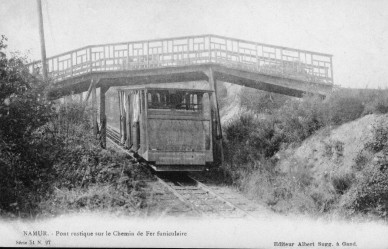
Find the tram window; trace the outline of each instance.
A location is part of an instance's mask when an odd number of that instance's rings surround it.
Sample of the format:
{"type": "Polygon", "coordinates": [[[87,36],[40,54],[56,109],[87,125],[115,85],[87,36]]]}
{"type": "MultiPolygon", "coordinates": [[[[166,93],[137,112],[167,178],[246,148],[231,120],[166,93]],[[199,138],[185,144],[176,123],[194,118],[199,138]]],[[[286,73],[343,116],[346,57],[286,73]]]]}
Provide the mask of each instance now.
{"type": "Polygon", "coordinates": [[[148,102],[149,104],[152,103],[152,95],[149,91],[148,96],[148,102]]]}
{"type": "Polygon", "coordinates": [[[170,109],[170,107],[168,105],[169,100],[168,95],[168,91],[152,91],[152,90],[148,92],[148,99],[147,97],[148,103],[148,108],[151,109],[170,109]]]}
{"type": "Polygon", "coordinates": [[[188,91],[170,90],[171,91],[165,90],[150,90],[147,97],[148,105],[148,109],[172,109],[189,111],[202,112],[202,101],[201,101],[203,93],[192,92],[188,91]]]}
{"type": "Polygon", "coordinates": [[[203,109],[202,111],[205,117],[209,117],[210,119],[210,107],[209,109],[210,101],[210,97],[208,93],[204,93],[202,97],[201,95],[202,98],[201,103],[202,101],[202,106],[199,108],[203,109]]]}

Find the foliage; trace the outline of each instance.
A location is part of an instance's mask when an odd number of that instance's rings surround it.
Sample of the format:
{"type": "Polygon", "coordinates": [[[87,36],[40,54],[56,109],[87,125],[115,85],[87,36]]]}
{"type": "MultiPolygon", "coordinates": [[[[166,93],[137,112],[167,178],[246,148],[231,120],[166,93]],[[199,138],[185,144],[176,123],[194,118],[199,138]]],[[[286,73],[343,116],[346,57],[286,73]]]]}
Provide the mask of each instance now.
{"type": "Polygon", "coordinates": [[[364,108],[364,113],[362,114],[370,114],[374,113],[379,114],[383,114],[388,113],[388,89],[383,90],[381,89],[377,89],[379,90],[360,91],[359,95],[361,95],[365,107],[364,108]]]}
{"type": "Polygon", "coordinates": [[[52,174],[52,163],[55,159],[55,153],[51,153],[57,145],[57,141],[51,136],[47,132],[44,126],[51,118],[53,113],[52,104],[45,99],[44,83],[38,79],[30,75],[24,65],[24,59],[15,55],[8,59],[4,52],[6,39],[3,35],[0,44],[0,163],[0,187],[1,191],[0,202],[0,209],[7,211],[18,212],[25,212],[33,210],[40,198],[46,195],[50,190],[49,185],[52,174]]]}
{"type": "Polygon", "coordinates": [[[240,97],[241,101],[241,105],[246,108],[252,110],[257,113],[265,113],[272,114],[276,110],[283,106],[288,100],[293,98],[285,95],[284,95],[262,91],[250,88],[243,88],[240,97]]]}
{"type": "Polygon", "coordinates": [[[55,174],[55,180],[51,184],[56,190],[52,196],[43,203],[52,203],[52,205],[47,205],[42,207],[44,211],[50,214],[58,214],[63,212],[63,210],[77,210],[81,208],[91,210],[100,209],[115,210],[118,208],[125,212],[130,211],[134,211],[134,207],[140,208],[144,206],[144,193],[143,188],[145,179],[150,179],[152,174],[139,164],[135,164],[133,159],[125,155],[118,154],[113,150],[101,148],[98,141],[92,133],[90,116],[91,108],[82,104],[70,102],[66,105],[59,106],[56,117],[49,124],[51,128],[64,144],[61,148],[61,152],[57,157],[53,167],[55,174]],[[106,191],[98,191],[99,187],[106,191]]]}
{"type": "MultiPolygon", "coordinates": [[[[367,161],[366,157],[363,158],[363,167],[361,167],[357,173],[357,180],[355,186],[349,191],[347,202],[345,206],[346,208],[365,213],[372,213],[378,216],[386,218],[388,217],[388,128],[381,125],[374,130],[374,140],[366,145],[365,151],[366,150],[374,154],[372,160],[367,161]]],[[[363,150],[360,154],[364,154],[363,150]]]]}
{"type": "Polygon", "coordinates": [[[225,146],[226,154],[226,161],[230,163],[231,166],[236,165],[237,169],[239,164],[245,164],[249,162],[253,162],[256,160],[260,160],[271,157],[275,152],[279,150],[280,143],[282,140],[282,133],[276,133],[274,124],[270,121],[256,118],[253,114],[245,114],[228,124],[225,129],[226,141],[225,146]]]}
{"type": "MultiPolygon", "coordinates": [[[[248,91],[242,93],[241,98],[243,103],[251,110],[258,112],[264,112],[268,114],[259,119],[257,114],[247,113],[225,125],[226,143],[226,147],[231,148],[229,156],[229,159],[233,159],[237,155],[238,159],[244,161],[245,159],[269,158],[274,155],[282,147],[294,144],[298,144],[313,134],[318,130],[325,127],[339,125],[359,118],[366,113],[364,107],[376,99],[371,96],[388,96],[387,92],[376,92],[352,91],[345,89],[335,91],[325,99],[316,95],[305,95],[302,99],[298,99],[287,97],[281,98],[276,95],[277,101],[267,101],[271,98],[269,93],[265,93],[258,91],[250,96],[248,91]],[[254,150],[254,156],[249,156],[252,149],[254,150]],[[275,102],[269,106],[268,102],[275,102]],[[244,147],[243,151],[240,150],[244,147]]],[[[378,101],[379,105],[372,111],[377,113],[385,108],[381,101],[378,101]]],[[[334,144],[334,149],[340,156],[342,152],[341,144],[334,144]]]]}
{"type": "Polygon", "coordinates": [[[8,59],[3,51],[7,46],[3,43],[7,40],[3,36],[0,42],[0,188],[0,214],[9,216],[30,217],[43,212],[54,214],[83,207],[98,208],[111,207],[115,205],[132,207],[141,208],[144,202],[144,180],[151,177],[149,172],[136,165],[129,159],[110,150],[101,149],[98,141],[92,133],[90,116],[91,108],[87,105],[76,103],[69,103],[65,105],[48,101],[46,97],[50,84],[30,74],[24,65],[24,59],[15,55],[8,59]],[[97,191],[102,188],[107,191],[97,191]]]}
{"type": "MultiPolygon", "coordinates": [[[[388,199],[387,195],[388,185],[387,179],[388,157],[388,129],[376,128],[374,139],[356,158],[352,172],[332,172],[318,179],[313,177],[309,165],[302,161],[291,162],[290,167],[286,174],[277,167],[277,151],[298,145],[317,131],[324,128],[328,129],[354,120],[371,113],[386,113],[388,109],[388,90],[341,89],[334,92],[325,98],[312,95],[306,95],[301,99],[289,98],[273,103],[267,99],[269,94],[255,93],[247,97],[248,91],[241,96],[242,102],[250,112],[244,114],[225,125],[225,161],[220,170],[230,182],[243,190],[254,198],[265,203],[274,210],[281,212],[306,212],[311,214],[331,212],[333,210],[340,210],[346,213],[358,212],[373,213],[381,217],[386,217],[388,199]]],[[[335,160],[343,160],[344,144],[339,141],[330,141],[326,146],[325,156],[331,157],[335,156],[335,160]]]]}
{"type": "Polygon", "coordinates": [[[362,98],[357,94],[353,94],[348,91],[344,90],[340,90],[335,92],[327,99],[326,103],[326,107],[329,117],[331,123],[337,125],[354,120],[360,117],[364,110],[364,106],[362,98]]]}

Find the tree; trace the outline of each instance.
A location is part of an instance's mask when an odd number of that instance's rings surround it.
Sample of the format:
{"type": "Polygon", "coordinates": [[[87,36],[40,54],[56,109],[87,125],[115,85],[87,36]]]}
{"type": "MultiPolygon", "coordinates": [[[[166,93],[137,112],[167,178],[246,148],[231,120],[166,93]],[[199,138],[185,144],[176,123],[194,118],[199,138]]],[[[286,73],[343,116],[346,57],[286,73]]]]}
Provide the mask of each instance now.
{"type": "Polygon", "coordinates": [[[51,163],[53,156],[50,152],[53,145],[52,141],[45,134],[46,130],[44,126],[50,119],[53,114],[52,105],[45,97],[45,87],[44,82],[30,74],[24,64],[25,59],[15,54],[8,58],[5,52],[6,46],[6,37],[2,35],[0,42],[0,180],[0,210],[7,211],[29,212],[33,209],[37,198],[43,195],[37,195],[37,192],[45,192],[49,190],[48,185],[48,179],[51,173],[51,163]]]}

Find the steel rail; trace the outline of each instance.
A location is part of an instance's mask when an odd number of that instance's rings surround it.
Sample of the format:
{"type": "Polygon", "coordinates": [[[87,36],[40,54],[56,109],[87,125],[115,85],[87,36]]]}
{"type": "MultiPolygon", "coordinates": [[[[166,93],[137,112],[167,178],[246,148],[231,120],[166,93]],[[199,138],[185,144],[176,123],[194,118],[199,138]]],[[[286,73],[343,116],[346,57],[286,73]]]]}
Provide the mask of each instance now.
{"type": "MultiPolygon", "coordinates": [[[[240,207],[232,203],[223,197],[212,191],[209,187],[197,180],[193,177],[187,174],[186,177],[196,183],[196,188],[201,190],[217,199],[234,210],[240,212],[249,218],[257,218],[251,214],[247,211],[240,207]]],[[[190,202],[190,198],[185,197],[181,194],[180,194],[178,190],[171,186],[164,180],[156,174],[154,175],[160,184],[161,184],[175,196],[183,203],[190,208],[195,213],[200,215],[205,213],[205,211],[202,211],[192,203],[190,202]]],[[[130,156],[134,159],[137,160],[132,153],[120,146],[117,139],[113,137],[119,135],[117,132],[107,126],[107,140],[111,143],[118,149],[122,152],[130,156]]],[[[185,191],[190,195],[192,200],[196,189],[193,189],[193,186],[186,186],[180,182],[178,188],[183,188],[179,190],[185,191]]],[[[199,200],[216,212],[220,215],[222,210],[218,210],[212,206],[203,199],[197,198],[199,200]]]]}
{"type": "Polygon", "coordinates": [[[197,183],[197,185],[215,197],[220,200],[224,202],[229,206],[238,210],[242,212],[246,215],[252,218],[256,218],[256,217],[234,204],[230,202],[213,191],[208,187],[204,184],[200,182],[191,176],[188,176],[197,183]]]}

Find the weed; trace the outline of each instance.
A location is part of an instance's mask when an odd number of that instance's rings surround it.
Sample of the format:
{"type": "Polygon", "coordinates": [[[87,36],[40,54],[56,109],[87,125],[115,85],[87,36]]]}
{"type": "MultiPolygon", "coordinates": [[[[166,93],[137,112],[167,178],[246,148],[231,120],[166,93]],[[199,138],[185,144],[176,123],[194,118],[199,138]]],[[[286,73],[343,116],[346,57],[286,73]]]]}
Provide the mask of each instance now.
{"type": "Polygon", "coordinates": [[[351,186],[354,181],[354,174],[350,173],[345,173],[347,174],[336,175],[332,176],[331,180],[332,182],[332,184],[336,192],[341,195],[345,193],[351,186]]]}

